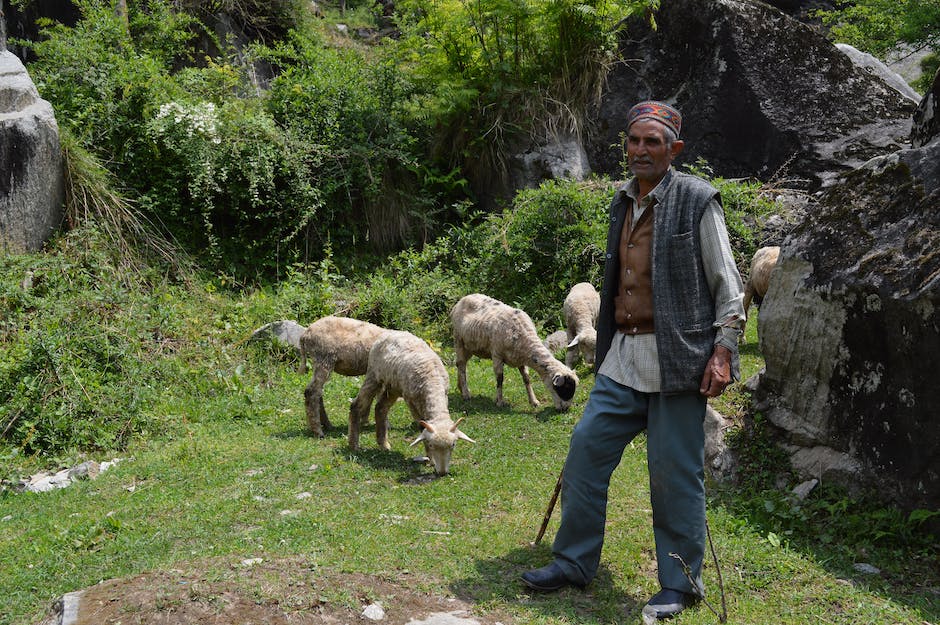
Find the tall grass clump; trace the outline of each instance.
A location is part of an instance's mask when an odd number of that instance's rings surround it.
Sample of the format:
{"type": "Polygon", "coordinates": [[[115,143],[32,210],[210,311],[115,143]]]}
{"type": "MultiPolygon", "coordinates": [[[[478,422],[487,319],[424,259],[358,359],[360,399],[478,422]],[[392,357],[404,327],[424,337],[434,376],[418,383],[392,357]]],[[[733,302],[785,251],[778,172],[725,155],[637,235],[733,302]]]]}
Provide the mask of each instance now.
{"type": "Polygon", "coordinates": [[[92,224],[104,234],[110,242],[111,253],[117,255],[128,270],[134,271],[146,268],[146,261],[142,254],[168,266],[180,277],[192,269],[184,252],[154,224],[129,200],[115,190],[116,180],[91,152],[82,147],[69,132],[63,131],[60,135],[64,163],[65,185],[65,219],[69,230],[92,224]]]}
{"type": "Polygon", "coordinates": [[[510,157],[521,143],[553,141],[556,137],[583,136],[591,107],[597,103],[609,70],[618,60],[617,34],[625,17],[658,6],[658,0],[593,0],[589,2],[567,0],[507,2],[490,0],[469,3],[452,0],[406,0],[397,4],[402,35],[398,47],[402,60],[417,57],[416,74],[438,86],[436,115],[441,121],[435,134],[434,154],[448,162],[459,163],[478,193],[508,190],[510,157]]]}
{"type": "Polygon", "coordinates": [[[148,380],[153,381],[151,366],[141,347],[154,329],[144,319],[128,325],[125,312],[137,302],[134,280],[121,275],[124,269],[114,261],[116,257],[105,250],[111,239],[92,224],[76,230],[58,246],[63,253],[38,256],[12,255],[0,256],[0,320],[0,439],[27,454],[57,455],[75,449],[97,450],[121,447],[136,433],[160,430],[156,423],[149,423],[141,411],[148,380]]]}

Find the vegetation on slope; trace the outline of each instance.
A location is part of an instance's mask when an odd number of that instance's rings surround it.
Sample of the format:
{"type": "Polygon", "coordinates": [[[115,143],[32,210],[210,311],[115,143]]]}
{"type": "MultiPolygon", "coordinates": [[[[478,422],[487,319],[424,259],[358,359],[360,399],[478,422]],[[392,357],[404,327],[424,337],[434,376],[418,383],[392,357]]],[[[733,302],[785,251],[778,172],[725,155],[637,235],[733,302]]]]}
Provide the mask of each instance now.
{"type": "MultiPolygon", "coordinates": [[[[548,552],[523,546],[538,523],[593,376],[584,368],[578,404],[567,414],[528,407],[518,379],[506,374],[510,410],[493,408],[489,363],[472,363],[470,403],[452,393],[451,404],[478,445],[457,448],[454,476],[429,482],[406,446],[414,432],[403,405],[393,411],[393,452],[348,453],[340,427],[323,440],[304,436],[302,390],[307,381],[288,347],[246,341],[253,329],[278,318],[307,322],[336,311],[415,333],[432,342],[453,374],[447,312],[460,295],[479,290],[526,309],[545,333],[561,327],[559,304],[572,282],[599,279],[606,206],[615,181],[555,182],[518,193],[498,214],[479,211],[465,180],[467,163],[499,165],[499,149],[486,133],[529,132],[575,121],[552,107],[568,98],[588,101],[577,72],[603,71],[618,13],[633,3],[405,2],[400,41],[377,47],[353,45],[306,19],[297,2],[260,3],[277,11],[255,27],[265,44],[241,49],[199,43],[210,3],[129,2],[128,22],[116,18],[109,2],[79,0],[85,19],[73,28],[47,24],[30,71],[62,122],[70,176],[70,226],[42,253],[0,257],[0,526],[0,587],[7,590],[0,624],[35,622],[54,597],[105,579],[217,557],[306,557],[310,566],[377,574],[420,570],[430,592],[461,592],[485,609],[506,609],[523,623],[610,622],[633,616],[656,584],[650,562],[643,440],[629,449],[614,488],[604,572],[591,594],[530,600],[516,587],[519,570],[543,563],[548,552]],[[97,480],[45,495],[16,494],[9,486],[32,472],[118,456],[128,459],[97,480]],[[553,53],[590,49],[594,56],[551,76],[553,53]],[[247,70],[267,63],[276,72],[261,91],[247,70]],[[297,493],[316,491],[316,506],[298,504],[297,493]]],[[[835,623],[919,623],[940,618],[937,539],[924,530],[934,511],[904,514],[824,484],[801,503],[788,494],[797,479],[785,470],[744,390],[736,386],[716,407],[736,422],[732,437],[744,454],[741,481],[711,491],[711,522],[735,621],[801,624],[814,617],[835,623]],[[883,573],[870,577],[853,570],[856,562],[875,564],[883,573]]],[[[756,182],[712,179],[722,192],[735,252],[742,268],[756,246],[755,225],[773,209],[756,182]]],[[[334,375],[325,398],[335,424],[342,424],[359,381],[334,375]]],[[[742,353],[747,375],[761,368],[753,318],[742,353]]],[[[349,18],[372,20],[363,3],[348,2],[349,18]]],[[[714,622],[703,607],[682,618],[685,623],[714,622]]],[[[710,594],[718,589],[714,571],[706,571],[710,594]]],[[[337,590],[326,601],[350,601],[337,590]]]]}

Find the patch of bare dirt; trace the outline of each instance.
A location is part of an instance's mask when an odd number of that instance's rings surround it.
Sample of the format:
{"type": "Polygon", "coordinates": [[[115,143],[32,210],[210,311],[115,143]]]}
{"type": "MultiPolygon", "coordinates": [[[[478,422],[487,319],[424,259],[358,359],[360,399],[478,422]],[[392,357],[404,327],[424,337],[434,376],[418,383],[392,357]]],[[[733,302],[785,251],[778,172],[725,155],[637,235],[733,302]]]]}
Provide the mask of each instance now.
{"type": "MultiPolygon", "coordinates": [[[[397,573],[396,578],[322,570],[300,558],[253,562],[210,560],[164,571],[155,571],[128,578],[108,580],[83,590],[73,625],[282,625],[369,623],[369,619],[361,615],[367,606],[378,603],[385,613],[380,625],[405,625],[412,621],[422,621],[433,615],[454,614],[460,618],[471,619],[482,625],[510,625],[514,620],[505,614],[478,613],[472,604],[456,598],[435,595],[420,589],[433,586],[412,573],[397,573]]],[[[51,612],[42,625],[59,623],[59,615],[51,612]]]]}

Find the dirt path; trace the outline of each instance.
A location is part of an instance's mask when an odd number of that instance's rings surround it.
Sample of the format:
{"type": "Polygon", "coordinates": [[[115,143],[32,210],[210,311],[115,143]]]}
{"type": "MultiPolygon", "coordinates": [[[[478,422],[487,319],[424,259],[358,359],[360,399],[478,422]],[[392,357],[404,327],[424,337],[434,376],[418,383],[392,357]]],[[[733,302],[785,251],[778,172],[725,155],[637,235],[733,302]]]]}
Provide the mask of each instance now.
{"type": "Polygon", "coordinates": [[[438,596],[421,591],[422,580],[411,574],[404,574],[397,579],[351,573],[325,571],[298,559],[231,562],[224,560],[211,560],[180,568],[147,573],[128,578],[108,580],[68,596],[66,614],[61,602],[40,625],[286,625],[367,623],[371,621],[385,625],[510,625],[514,621],[505,614],[476,613],[471,603],[455,598],[438,596]],[[364,615],[367,608],[373,619],[364,615]]]}

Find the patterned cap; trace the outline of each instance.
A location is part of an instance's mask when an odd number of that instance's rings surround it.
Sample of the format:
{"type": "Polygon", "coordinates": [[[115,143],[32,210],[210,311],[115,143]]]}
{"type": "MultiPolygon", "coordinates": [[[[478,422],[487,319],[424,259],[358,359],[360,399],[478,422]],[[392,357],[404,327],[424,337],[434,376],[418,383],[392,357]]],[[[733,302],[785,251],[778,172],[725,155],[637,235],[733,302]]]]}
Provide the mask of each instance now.
{"type": "Polygon", "coordinates": [[[681,125],[681,114],[674,108],[662,102],[656,101],[644,101],[633,106],[628,113],[627,118],[628,129],[635,121],[642,119],[652,119],[663,124],[675,132],[676,136],[679,136],[681,125]]]}

